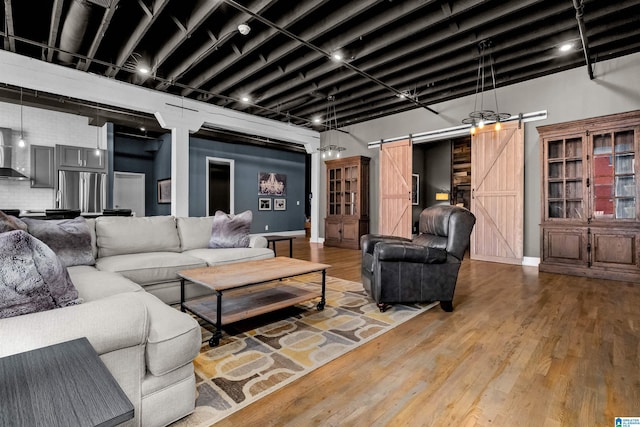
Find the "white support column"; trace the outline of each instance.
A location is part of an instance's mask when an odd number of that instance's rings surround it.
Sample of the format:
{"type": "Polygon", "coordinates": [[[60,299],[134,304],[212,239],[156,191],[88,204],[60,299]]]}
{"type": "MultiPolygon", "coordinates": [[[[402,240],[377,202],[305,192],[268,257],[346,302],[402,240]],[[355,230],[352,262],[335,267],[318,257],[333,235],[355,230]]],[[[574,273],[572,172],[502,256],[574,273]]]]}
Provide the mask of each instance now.
{"type": "Polygon", "coordinates": [[[155,117],[163,128],[171,130],[171,215],[184,217],[189,216],[189,134],[198,130],[202,126],[203,120],[197,115],[182,111],[180,113],[156,112],[155,117]]]}
{"type": "Polygon", "coordinates": [[[311,203],[311,229],[310,242],[319,243],[319,224],[321,220],[320,213],[320,185],[321,169],[322,165],[321,160],[321,156],[318,150],[316,150],[320,147],[319,140],[303,144],[308,154],[311,154],[311,160],[310,165],[311,169],[310,173],[311,179],[311,192],[312,196],[311,203]]]}
{"type": "Polygon", "coordinates": [[[319,224],[322,219],[320,216],[320,200],[321,192],[320,194],[321,168],[322,167],[321,160],[321,154],[316,150],[311,157],[311,192],[313,196],[311,200],[311,213],[312,217],[310,241],[317,243],[319,242],[319,224]]]}

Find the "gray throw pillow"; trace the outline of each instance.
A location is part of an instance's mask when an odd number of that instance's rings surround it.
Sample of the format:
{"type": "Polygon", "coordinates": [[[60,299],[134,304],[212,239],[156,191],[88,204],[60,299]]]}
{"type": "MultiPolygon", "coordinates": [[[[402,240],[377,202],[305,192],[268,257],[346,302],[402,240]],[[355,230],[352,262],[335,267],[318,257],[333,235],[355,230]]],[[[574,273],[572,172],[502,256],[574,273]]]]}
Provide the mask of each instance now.
{"type": "Polygon", "coordinates": [[[250,241],[250,230],[252,219],[252,211],[248,210],[234,216],[221,211],[217,211],[214,216],[213,221],[211,237],[209,241],[208,248],[238,248],[249,247],[250,241]]]}
{"type": "Polygon", "coordinates": [[[68,272],[54,252],[45,244],[21,229],[0,234],[0,291],[0,318],[11,317],[81,303],[77,291],[70,279],[68,272]]]}
{"type": "Polygon", "coordinates": [[[0,234],[8,231],[20,230],[27,231],[27,225],[23,221],[18,218],[14,216],[8,215],[0,210],[0,234]]]}
{"type": "Polygon", "coordinates": [[[95,265],[95,260],[92,249],[91,238],[91,234],[86,221],[83,217],[78,217],[73,219],[59,220],[42,220],[26,218],[24,220],[28,227],[28,232],[49,246],[60,258],[65,267],[80,265],[95,265]]]}

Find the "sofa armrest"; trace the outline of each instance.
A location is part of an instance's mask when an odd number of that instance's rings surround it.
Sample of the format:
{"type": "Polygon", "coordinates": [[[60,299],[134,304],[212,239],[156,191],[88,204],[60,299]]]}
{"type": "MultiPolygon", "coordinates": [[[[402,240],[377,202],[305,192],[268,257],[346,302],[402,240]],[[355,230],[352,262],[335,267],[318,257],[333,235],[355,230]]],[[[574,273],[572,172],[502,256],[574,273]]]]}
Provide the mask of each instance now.
{"type": "Polygon", "coordinates": [[[427,264],[445,263],[447,259],[447,254],[445,250],[414,244],[410,242],[382,242],[375,245],[374,254],[374,259],[379,261],[394,262],[409,262],[427,264]]]}
{"type": "Polygon", "coordinates": [[[411,240],[403,237],[386,235],[372,234],[368,234],[361,236],[361,243],[362,253],[366,253],[373,254],[376,244],[382,242],[390,243],[397,242],[411,242],[411,240]]]}
{"type": "Polygon", "coordinates": [[[141,301],[131,298],[129,293],[124,293],[77,305],[8,318],[0,319],[0,357],[11,355],[79,338],[86,337],[99,355],[125,348],[145,345],[148,333],[149,323],[147,309],[141,301]]]}
{"type": "Polygon", "coordinates": [[[254,248],[267,248],[268,246],[268,242],[265,237],[256,235],[251,235],[250,238],[250,242],[249,247],[254,248]]]}

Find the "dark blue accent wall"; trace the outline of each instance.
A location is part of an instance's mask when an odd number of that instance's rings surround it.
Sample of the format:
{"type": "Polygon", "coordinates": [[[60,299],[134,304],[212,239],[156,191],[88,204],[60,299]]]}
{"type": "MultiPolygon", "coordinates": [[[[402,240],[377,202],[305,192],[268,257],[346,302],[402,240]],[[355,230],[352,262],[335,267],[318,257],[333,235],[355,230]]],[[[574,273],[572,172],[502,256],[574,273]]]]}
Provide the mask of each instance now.
{"type": "MultiPolygon", "coordinates": [[[[253,214],[251,233],[273,233],[303,229],[305,218],[305,183],[306,175],[305,154],[272,149],[263,147],[214,141],[191,137],[189,153],[189,216],[206,216],[206,199],[207,157],[215,157],[234,160],[235,168],[235,194],[234,205],[235,213],[251,210],[253,214]],[[282,211],[258,211],[258,197],[277,198],[273,196],[258,196],[258,176],[259,172],[273,172],[287,175],[286,210],[282,211]],[[268,224],[269,230],[264,229],[268,224]]],[[[146,179],[146,192],[145,203],[146,215],[169,215],[171,211],[171,204],[157,204],[157,180],[171,177],[171,134],[168,133],[153,141],[138,140],[115,135],[114,171],[145,173],[146,179]]]]}
{"type": "Polygon", "coordinates": [[[169,133],[160,137],[158,143],[158,149],[155,155],[154,168],[154,174],[156,182],[153,192],[155,198],[154,201],[156,215],[171,215],[171,204],[157,204],[157,180],[165,179],[171,177],[171,134],[169,133]]]}
{"type": "Polygon", "coordinates": [[[189,177],[190,181],[189,208],[190,216],[206,216],[206,198],[207,156],[235,160],[235,213],[251,210],[253,214],[251,233],[279,232],[304,229],[305,175],[305,154],[284,151],[261,147],[206,140],[192,137],[190,141],[190,164],[189,177]],[[286,211],[258,211],[258,199],[262,197],[277,198],[273,196],[258,196],[258,176],[259,172],[273,172],[287,175],[286,203],[286,211]],[[269,231],[265,230],[265,225],[269,225],[269,231]]]}
{"type": "Polygon", "coordinates": [[[121,172],[141,173],[145,173],[145,215],[148,216],[158,215],[155,196],[156,186],[154,175],[154,158],[157,142],[124,137],[119,135],[115,135],[114,143],[113,170],[121,172]]]}

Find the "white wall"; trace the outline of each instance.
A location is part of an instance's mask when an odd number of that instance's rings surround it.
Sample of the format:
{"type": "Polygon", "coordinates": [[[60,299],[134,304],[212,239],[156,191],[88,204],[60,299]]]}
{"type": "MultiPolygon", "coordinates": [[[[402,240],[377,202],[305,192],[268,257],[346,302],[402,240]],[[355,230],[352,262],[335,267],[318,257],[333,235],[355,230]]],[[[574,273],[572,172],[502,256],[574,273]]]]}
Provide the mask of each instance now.
{"type": "MultiPolygon", "coordinates": [[[[0,127],[12,128],[13,156],[13,165],[17,166],[24,175],[30,176],[30,145],[54,146],[57,144],[79,146],[96,147],[98,132],[97,127],[88,125],[88,118],[76,115],[23,106],[23,135],[27,144],[25,148],[18,148],[17,144],[20,137],[20,104],[0,103],[0,127]]],[[[0,180],[0,208],[33,209],[45,209],[55,207],[54,189],[32,189],[29,181],[0,180]]],[[[106,148],[105,144],[101,139],[100,148],[106,148]]]]}
{"type": "MultiPolygon", "coordinates": [[[[498,99],[500,110],[513,114],[547,110],[548,119],[525,124],[525,220],[524,253],[526,257],[539,257],[540,247],[539,227],[541,210],[540,205],[540,149],[536,127],[543,125],[640,109],[640,53],[596,64],[594,68],[595,80],[589,80],[586,66],[498,89],[498,99]]],[[[434,114],[424,109],[418,109],[342,128],[350,135],[333,132],[332,141],[348,148],[342,156],[363,155],[371,157],[371,232],[377,232],[379,219],[378,206],[379,170],[378,149],[368,149],[366,143],[386,138],[441,129],[461,125],[460,121],[473,109],[473,95],[431,106],[439,115],[434,114]]],[[[320,213],[326,212],[325,172],[322,168],[321,183],[320,213]]]]}

